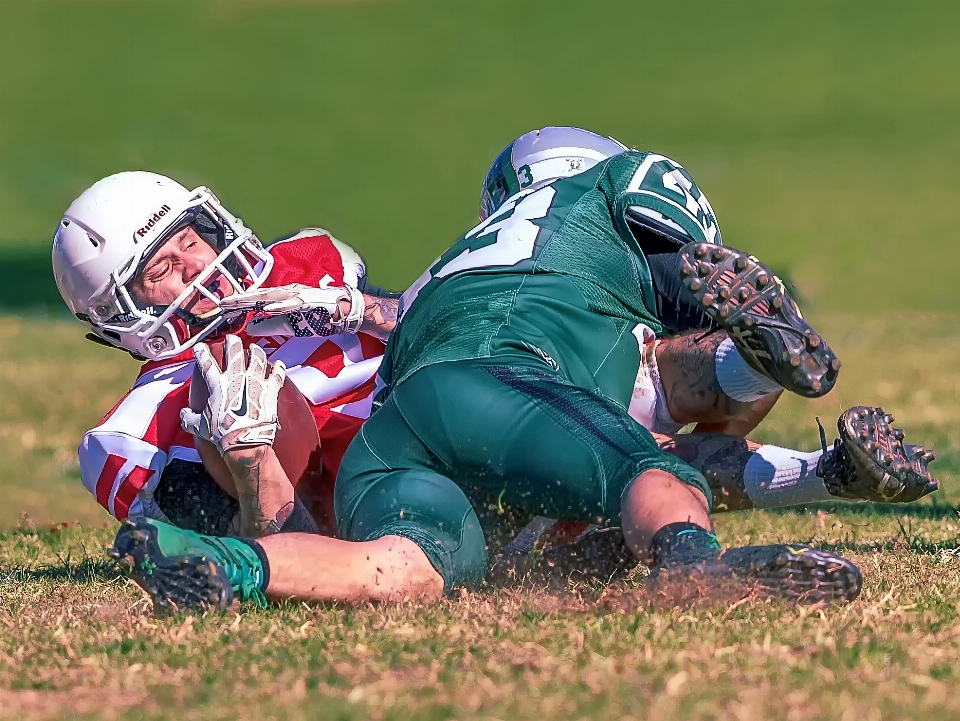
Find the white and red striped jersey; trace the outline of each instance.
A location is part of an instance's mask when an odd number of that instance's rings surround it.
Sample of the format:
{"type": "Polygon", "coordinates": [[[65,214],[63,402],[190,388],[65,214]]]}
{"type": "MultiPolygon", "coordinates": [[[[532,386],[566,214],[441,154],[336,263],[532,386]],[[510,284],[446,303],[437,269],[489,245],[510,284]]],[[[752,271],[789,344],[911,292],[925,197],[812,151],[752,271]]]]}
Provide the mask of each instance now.
{"type": "MultiPolygon", "coordinates": [[[[200,463],[191,435],[180,427],[179,412],[188,405],[189,387],[195,363],[192,350],[168,360],[144,363],[133,387],[94,429],[85,434],[79,449],[81,481],[103,507],[119,520],[131,515],[164,516],[152,498],[165,466],[175,458],[200,463]]],[[[287,368],[287,378],[295,384],[310,404],[320,436],[322,461],[321,487],[310,492],[331,508],[314,508],[314,513],[332,518],[332,496],[335,477],[346,448],[371,410],[376,375],[385,345],[378,339],[365,333],[317,338],[266,337],[252,339],[240,331],[244,343],[255,342],[264,347],[271,361],[282,360],[287,368]]],[[[321,229],[309,228],[268,248],[275,261],[264,288],[292,284],[319,285],[326,280],[334,285],[356,285],[365,272],[361,258],[354,251],[321,229]]]]}

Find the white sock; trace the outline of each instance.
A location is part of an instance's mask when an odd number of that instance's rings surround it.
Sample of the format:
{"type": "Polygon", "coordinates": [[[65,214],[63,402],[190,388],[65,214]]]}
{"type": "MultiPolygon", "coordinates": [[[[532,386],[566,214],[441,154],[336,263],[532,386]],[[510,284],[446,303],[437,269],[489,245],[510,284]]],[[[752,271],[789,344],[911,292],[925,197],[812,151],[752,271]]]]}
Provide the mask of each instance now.
{"type": "Polygon", "coordinates": [[[717,348],[715,356],[715,370],[720,387],[727,395],[735,400],[743,402],[751,402],[778,391],[783,390],[781,386],[775,381],[753,369],[740,354],[731,338],[726,338],[717,348]]]}
{"type": "Polygon", "coordinates": [[[836,499],[827,490],[822,480],[817,475],[817,466],[823,451],[808,453],[765,444],[755,451],[744,468],[744,485],[747,494],[757,508],[769,508],[836,499]]]}

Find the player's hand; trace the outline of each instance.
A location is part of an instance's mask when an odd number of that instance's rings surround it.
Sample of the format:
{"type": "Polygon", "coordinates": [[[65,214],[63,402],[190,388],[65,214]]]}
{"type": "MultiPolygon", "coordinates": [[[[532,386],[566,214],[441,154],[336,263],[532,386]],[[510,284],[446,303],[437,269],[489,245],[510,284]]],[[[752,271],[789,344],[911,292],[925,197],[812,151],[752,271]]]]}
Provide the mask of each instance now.
{"type": "Polygon", "coordinates": [[[222,371],[205,343],[197,343],[194,352],[209,393],[207,405],[200,414],[188,408],[181,410],[181,424],[185,430],[214,443],[222,455],[234,448],[272,445],[279,427],[277,411],[279,393],[286,377],[286,367],[278,360],[270,370],[264,350],[256,344],[249,346],[249,363],[245,362],[243,344],[237,336],[227,335],[225,341],[225,367],[222,371]]]}
{"type": "Polygon", "coordinates": [[[363,319],[365,304],[362,292],[350,286],[333,286],[313,287],[300,284],[294,284],[272,288],[263,288],[227,297],[220,301],[220,307],[225,313],[252,312],[256,315],[247,325],[246,332],[252,336],[275,335],[305,337],[318,336],[322,337],[342,333],[356,333],[363,319]]]}

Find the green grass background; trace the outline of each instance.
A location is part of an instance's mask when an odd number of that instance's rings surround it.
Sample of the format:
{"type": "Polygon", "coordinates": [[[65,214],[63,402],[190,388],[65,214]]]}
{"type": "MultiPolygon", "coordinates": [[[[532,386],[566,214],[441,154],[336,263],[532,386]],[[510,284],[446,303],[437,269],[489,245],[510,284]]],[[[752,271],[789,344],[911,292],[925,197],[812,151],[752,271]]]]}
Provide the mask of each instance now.
{"type": "Polygon", "coordinates": [[[99,716],[107,709],[132,718],[301,718],[320,708],[331,718],[505,718],[582,717],[689,718],[955,718],[960,706],[956,541],[960,470],[960,267],[957,250],[960,205],[960,3],[917,0],[892,2],[705,0],[686,2],[508,0],[0,0],[0,530],[0,649],[0,716],[99,716]],[[835,504],[775,513],[732,514],[717,521],[725,542],[816,541],[850,552],[868,575],[863,602],[819,616],[755,604],[704,612],[574,611],[534,595],[473,597],[430,612],[291,608],[232,619],[151,621],[139,596],[98,561],[110,529],[43,533],[50,521],[110,525],[80,484],[75,450],[81,434],[108,410],[134,377],[136,363],[88,343],[63,310],[49,271],[49,242],[63,209],[94,180],[119,170],[150,169],[210,188],[266,240],[315,224],[327,227],[366,256],[373,281],[401,289],[476,218],[481,178],[494,155],[515,135],[546,124],[579,124],[682,161],[711,199],[728,243],[752,251],[795,284],[805,310],[845,361],[838,389],[817,403],[785,398],[757,434],[762,440],[816,448],[815,414],[829,426],[843,406],[881,402],[896,413],[912,440],[934,443],[945,491],[921,504],[892,508],[835,504]]]}

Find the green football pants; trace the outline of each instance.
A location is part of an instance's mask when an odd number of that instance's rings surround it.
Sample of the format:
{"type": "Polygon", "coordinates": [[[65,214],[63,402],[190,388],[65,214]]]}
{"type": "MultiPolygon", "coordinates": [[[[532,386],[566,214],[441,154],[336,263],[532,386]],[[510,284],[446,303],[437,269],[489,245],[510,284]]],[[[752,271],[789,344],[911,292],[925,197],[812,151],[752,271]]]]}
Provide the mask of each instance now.
{"type": "Polygon", "coordinates": [[[418,544],[444,579],[446,591],[459,586],[474,587],[485,578],[488,562],[486,543],[477,515],[467,496],[479,491],[529,513],[565,520],[618,523],[622,493],[640,473],[659,468],[700,489],[708,500],[712,497],[703,475],[675,456],[662,452],[648,431],[627,415],[626,409],[601,396],[572,385],[529,360],[504,365],[502,357],[496,359],[449,362],[426,366],[396,387],[351,443],[340,467],[335,490],[335,506],[340,536],[349,540],[371,540],[389,535],[405,536],[418,544]]]}

